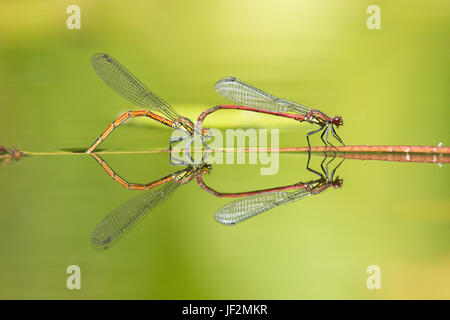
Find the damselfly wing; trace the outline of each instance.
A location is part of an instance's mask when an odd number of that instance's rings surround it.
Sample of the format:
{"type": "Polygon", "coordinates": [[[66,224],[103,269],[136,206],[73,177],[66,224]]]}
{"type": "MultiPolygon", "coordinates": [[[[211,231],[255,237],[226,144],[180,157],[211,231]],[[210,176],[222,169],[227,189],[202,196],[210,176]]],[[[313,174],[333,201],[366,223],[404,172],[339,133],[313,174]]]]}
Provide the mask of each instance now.
{"type": "Polygon", "coordinates": [[[236,103],[255,108],[276,112],[295,113],[304,115],[312,110],[298,103],[276,97],[260,89],[254,87],[234,77],[227,77],[218,81],[215,86],[215,89],[218,94],[231,101],[236,103]]]}
{"type": "Polygon", "coordinates": [[[117,93],[129,101],[142,108],[152,110],[157,110],[173,121],[182,117],[169,105],[169,104],[152,92],[139,80],[135,76],[116,60],[108,54],[102,53],[97,53],[92,56],[91,61],[96,72],[105,83],[117,93]]]}

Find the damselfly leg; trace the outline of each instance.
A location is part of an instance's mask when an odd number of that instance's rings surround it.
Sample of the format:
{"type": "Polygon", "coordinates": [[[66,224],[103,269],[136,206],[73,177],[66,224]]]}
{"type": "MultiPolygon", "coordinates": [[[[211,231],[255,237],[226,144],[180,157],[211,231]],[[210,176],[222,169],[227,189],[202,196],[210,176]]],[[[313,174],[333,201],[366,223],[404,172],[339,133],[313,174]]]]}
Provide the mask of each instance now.
{"type": "MultiPolygon", "coordinates": [[[[311,149],[311,146],[309,138],[310,136],[322,130],[323,130],[324,126],[324,125],[322,126],[318,129],[308,133],[307,136],[307,140],[309,149],[311,149]]],[[[326,142],[322,140],[326,145],[326,142]]]]}
{"type": "Polygon", "coordinates": [[[322,179],[329,180],[333,180],[334,174],[339,167],[343,162],[346,158],[342,158],[342,159],[339,163],[333,170],[330,177],[329,172],[328,166],[336,159],[337,155],[335,152],[333,156],[332,156],[330,160],[325,164],[325,161],[326,163],[328,157],[326,152],[324,153],[324,157],[322,161],[321,162],[320,167],[322,171],[322,173],[321,173],[311,168],[310,169],[311,152],[308,152],[308,158],[306,168],[309,171],[317,175],[322,179]]]}

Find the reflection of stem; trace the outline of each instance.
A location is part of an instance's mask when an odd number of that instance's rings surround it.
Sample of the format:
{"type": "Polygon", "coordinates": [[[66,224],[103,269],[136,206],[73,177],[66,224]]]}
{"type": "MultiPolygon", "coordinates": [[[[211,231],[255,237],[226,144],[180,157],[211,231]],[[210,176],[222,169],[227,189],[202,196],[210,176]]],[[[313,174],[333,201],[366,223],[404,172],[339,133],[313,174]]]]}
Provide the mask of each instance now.
{"type": "MultiPolygon", "coordinates": [[[[278,152],[282,153],[297,152],[325,153],[330,153],[337,154],[338,157],[350,159],[391,161],[408,162],[437,163],[450,163],[450,157],[444,156],[450,154],[450,147],[432,146],[375,146],[361,145],[359,146],[344,146],[334,147],[320,146],[308,148],[304,147],[270,148],[239,148],[235,149],[225,148],[219,148],[211,151],[232,152],[278,152]]],[[[150,154],[167,153],[171,151],[165,148],[160,150],[124,151],[100,151],[96,154],[150,154]]],[[[88,155],[83,153],[60,151],[62,152],[22,152],[21,155],[43,156],[44,155],[88,155]]],[[[191,152],[203,152],[206,150],[199,148],[191,148],[191,152]]]]}
{"type": "Polygon", "coordinates": [[[348,159],[369,160],[387,161],[396,162],[406,162],[429,163],[436,163],[440,164],[445,163],[450,163],[450,157],[441,155],[433,154],[411,154],[407,153],[402,154],[398,153],[338,153],[337,157],[348,159]]]}

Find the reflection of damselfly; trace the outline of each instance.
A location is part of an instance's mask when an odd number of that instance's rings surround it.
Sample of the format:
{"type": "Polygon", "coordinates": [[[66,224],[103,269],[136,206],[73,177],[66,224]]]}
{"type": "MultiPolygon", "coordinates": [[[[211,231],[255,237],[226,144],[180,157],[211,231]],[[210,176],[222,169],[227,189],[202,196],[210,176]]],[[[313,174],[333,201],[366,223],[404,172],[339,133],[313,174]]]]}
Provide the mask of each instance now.
{"type": "Polygon", "coordinates": [[[315,180],[304,183],[299,183],[282,187],[248,192],[236,193],[220,193],[206,186],[199,174],[196,179],[202,189],[219,197],[246,197],[231,202],[218,209],[215,214],[215,219],[220,223],[227,225],[233,225],[281,205],[291,203],[312,195],[316,195],[326,190],[331,187],[338,188],[342,186],[343,180],[338,177],[334,178],[335,172],[344,160],[342,160],[329,175],[328,166],[335,158],[328,162],[325,167],[323,165],[326,159],[326,157],[321,164],[323,174],[309,168],[309,157],[308,162],[307,169],[312,172],[320,176],[320,178],[315,180]]]}
{"type": "Polygon", "coordinates": [[[189,166],[182,170],[173,173],[148,184],[143,184],[129,183],[119,176],[95,153],[90,153],[113,179],[128,189],[139,190],[147,190],[116,208],[101,221],[94,230],[91,236],[91,240],[94,247],[98,249],[107,249],[120,239],[143,219],[145,215],[168,198],[169,198],[178,186],[185,184],[192,180],[199,172],[206,174],[212,168],[205,164],[195,167],[189,166]]]}
{"type": "Polygon", "coordinates": [[[130,118],[139,117],[148,117],[157,121],[167,126],[177,129],[179,128],[185,130],[191,136],[195,131],[194,124],[188,118],[181,116],[166,102],[152,92],[140,81],[123,66],[109,55],[102,53],[97,53],[91,57],[92,64],[95,70],[105,83],[116,92],[131,102],[146,110],[134,111],[129,111],[123,114],[109,125],[107,128],[86,152],[91,153],[98,147],[115,128],[130,118]],[[159,111],[164,117],[158,115],[148,110],[159,111]]]}
{"type": "Polygon", "coordinates": [[[328,137],[330,132],[343,146],[344,144],[340,137],[336,133],[334,126],[339,127],[344,124],[342,118],[338,116],[332,118],[318,110],[311,109],[298,103],[276,97],[241,81],[233,77],[228,77],[220,80],[216,83],[215,88],[216,92],[229,100],[241,105],[219,105],[205,111],[199,115],[196,126],[200,129],[206,116],[218,110],[225,109],[235,109],[263,113],[293,119],[301,122],[305,121],[310,123],[319,125],[319,128],[307,134],[307,138],[308,146],[310,147],[309,137],[317,132],[322,131],[321,138],[325,145],[333,145],[329,142],[328,137]],[[326,140],[323,139],[326,133],[326,140]]]}

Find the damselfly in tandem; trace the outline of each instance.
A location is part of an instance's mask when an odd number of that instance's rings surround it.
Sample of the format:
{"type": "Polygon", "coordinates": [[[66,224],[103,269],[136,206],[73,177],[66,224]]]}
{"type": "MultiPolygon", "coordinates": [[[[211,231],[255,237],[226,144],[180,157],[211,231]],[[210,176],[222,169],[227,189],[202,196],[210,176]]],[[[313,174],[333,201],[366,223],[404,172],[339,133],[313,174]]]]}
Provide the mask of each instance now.
{"type": "Polygon", "coordinates": [[[174,129],[180,128],[187,131],[190,136],[196,132],[193,122],[187,118],[180,115],[166,102],[151,91],[129,71],[117,61],[109,55],[104,53],[97,53],[91,57],[92,65],[96,72],[105,83],[117,93],[121,95],[126,99],[144,110],[126,112],[112,122],[93,144],[89,148],[86,152],[91,153],[100,145],[115,128],[130,118],[141,117],[148,117],[174,129]],[[164,116],[158,115],[150,111],[157,111],[164,116]]]}
{"type": "Polygon", "coordinates": [[[180,170],[147,184],[130,183],[118,175],[100,156],[95,153],[90,153],[94,158],[103,168],[112,179],[127,189],[132,190],[144,190],[137,196],[129,200],[116,208],[101,221],[96,227],[91,236],[91,242],[96,249],[104,250],[109,248],[121,239],[127,233],[132,229],[151,211],[170,197],[179,186],[187,184],[198,174],[206,174],[211,170],[211,166],[205,163],[197,166],[188,166],[184,169],[180,170]]]}
{"type": "Polygon", "coordinates": [[[325,145],[333,146],[329,141],[329,132],[344,146],[342,139],[338,136],[334,127],[338,128],[343,124],[343,120],[340,116],[330,117],[318,110],[312,109],[298,103],[276,97],[270,94],[241,81],[234,77],[227,77],[218,81],[215,86],[215,89],[218,94],[233,102],[240,104],[238,105],[219,105],[207,110],[200,114],[197,120],[197,127],[201,128],[204,120],[208,115],[218,110],[225,109],[232,109],[249,111],[263,113],[292,119],[301,122],[308,122],[314,124],[319,125],[319,128],[307,134],[307,138],[308,146],[311,147],[309,137],[318,132],[322,131],[321,138],[325,145]],[[326,134],[326,140],[323,139],[326,134]]]}

